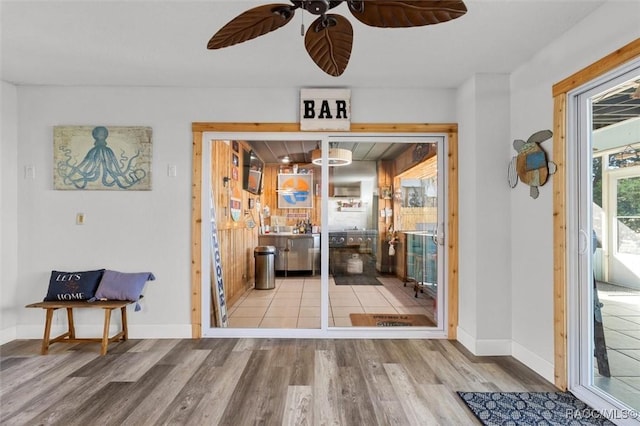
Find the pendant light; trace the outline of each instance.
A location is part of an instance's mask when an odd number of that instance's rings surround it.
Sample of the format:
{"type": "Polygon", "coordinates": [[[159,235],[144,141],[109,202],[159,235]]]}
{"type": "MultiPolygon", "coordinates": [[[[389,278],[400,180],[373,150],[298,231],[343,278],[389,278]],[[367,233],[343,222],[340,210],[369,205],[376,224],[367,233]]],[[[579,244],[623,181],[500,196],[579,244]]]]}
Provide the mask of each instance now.
{"type": "MultiPolygon", "coordinates": [[[[352,163],[352,152],[349,150],[330,146],[328,154],[328,166],[332,167],[343,166],[348,165],[352,163]]],[[[319,147],[312,151],[311,155],[313,164],[320,166],[322,165],[322,152],[319,147]]]]}

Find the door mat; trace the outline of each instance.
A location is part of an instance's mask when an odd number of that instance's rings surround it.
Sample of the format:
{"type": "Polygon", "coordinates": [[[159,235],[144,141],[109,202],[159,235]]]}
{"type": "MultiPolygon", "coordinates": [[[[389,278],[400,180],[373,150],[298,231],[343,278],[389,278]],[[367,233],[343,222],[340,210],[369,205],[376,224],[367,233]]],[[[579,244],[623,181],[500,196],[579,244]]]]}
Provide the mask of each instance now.
{"type": "Polygon", "coordinates": [[[383,285],[376,277],[368,275],[360,274],[354,274],[352,275],[336,275],[333,277],[336,285],[383,285]]]}
{"type": "Polygon", "coordinates": [[[484,426],[501,425],[556,425],[560,426],[571,425],[614,425],[613,423],[568,392],[457,392],[458,395],[484,426]]]}
{"type": "Polygon", "coordinates": [[[415,314],[366,314],[352,313],[350,315],[350,319],[353,326],[391,327],[406,326],[423,326],[434,327],[437,325],[425,315],[415,314]]]}

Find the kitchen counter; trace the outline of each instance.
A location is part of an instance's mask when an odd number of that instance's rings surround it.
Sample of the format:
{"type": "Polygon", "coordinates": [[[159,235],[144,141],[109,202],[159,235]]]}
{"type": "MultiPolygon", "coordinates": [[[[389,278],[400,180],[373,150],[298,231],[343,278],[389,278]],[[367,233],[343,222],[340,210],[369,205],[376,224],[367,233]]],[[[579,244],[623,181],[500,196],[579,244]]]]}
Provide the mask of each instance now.
{"type": "Polygon", "coordinates": [[[309,234],[301,233],[285,232],[273,233],[274,232],[266,234],[261,234],[260,237],[267,237],[271,236],[276,237],[287,237],[302,238],[306,237],[310,238],[315,237],[319,237],[320,235],[319,233],[309,234]]]}
{"type": "Polygon", "coordinates": [[[292,232],[282,232],[259,235],[258,243],[262,246],[276,246],[275,272],[311,271],[312,275],[319,269],[320,253],[320,234],[295,234],[292,232]]]}
{"type": "Polygon", "coordinates": [[[408,235],[423,235],[432,236],[436,234],[432,231],[397,231],[408,235]]]}

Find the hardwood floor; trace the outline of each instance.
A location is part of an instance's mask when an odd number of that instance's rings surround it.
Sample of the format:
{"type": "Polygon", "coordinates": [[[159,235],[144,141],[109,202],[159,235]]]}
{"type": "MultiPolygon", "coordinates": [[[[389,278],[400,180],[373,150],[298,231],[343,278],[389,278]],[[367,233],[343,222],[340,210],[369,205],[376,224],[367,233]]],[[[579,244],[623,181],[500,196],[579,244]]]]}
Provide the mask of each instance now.
{"type": "Polygon", "coordinates": [[[132,340],[110,345],[108,355],[99,356],[99,344],[53,344],[48,355],[40,356],[40,340],[17,340],[0,346],[0,425],[58,424],[63,425],[265,425],[464,425],[479,424],[454,391],[554,391],[554,386],[511,357],[475,357],[456,342],[441,340],[215,339],[190,340],[168,339],[164,340],[132,340]]]}

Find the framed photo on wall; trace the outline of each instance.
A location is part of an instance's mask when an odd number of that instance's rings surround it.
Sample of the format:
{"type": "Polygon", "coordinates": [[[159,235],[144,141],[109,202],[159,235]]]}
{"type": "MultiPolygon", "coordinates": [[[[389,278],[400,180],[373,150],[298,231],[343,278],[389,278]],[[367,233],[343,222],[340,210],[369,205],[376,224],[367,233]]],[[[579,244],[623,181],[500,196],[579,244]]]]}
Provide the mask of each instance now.
{"type": "Polygon", "coordinates": [[[392,191],[391,186],[384,186],[380,188],[380,198],[384,199],[385,200],[390,200],[392,197],[392,191]]]}
{"type": "Polygon", "coordinates": [[[107,190],[124,191],[151,190],[152,154],[152,131],[151,127],[131,126],[54,126],[53,143],[53,152],[54,190],[107,190]]]}
{"type": "Polygon", "coordinates": [[[239,165],[239,159],[238,155],[234,154],[232,154],[232,162],[233,166],[238,167],[239,165]]]}
{"type": "Polygon", "coordinates": [[[238,141],[234,140],[232,142],[232,148],[234,152],[239,152],[239,145],[238,141]]]}
{"type": "Polygon", "coordinates": [[[313,208],[313,174],[280,174],[278,177],[278,208],[282,209],[289,208],[313,208]]]}

